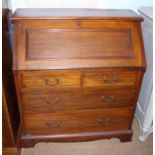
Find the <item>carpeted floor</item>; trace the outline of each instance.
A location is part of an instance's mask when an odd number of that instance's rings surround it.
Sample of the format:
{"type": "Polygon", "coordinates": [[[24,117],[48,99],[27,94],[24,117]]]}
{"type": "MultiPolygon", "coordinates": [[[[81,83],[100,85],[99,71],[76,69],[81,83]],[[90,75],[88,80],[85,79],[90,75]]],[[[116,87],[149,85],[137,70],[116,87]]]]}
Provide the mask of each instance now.
{"type": "Polygon", "coordinates": [[[145,142],[140,142],[138,138],[139,136],[139,126],[137,121],[135,120],[134,119],[133,128],[134,133],[132,142],[121,143],[118,139],[105,140],[101,140],[88,142],[68,143],[40,143],[36,144],[34,148],[32,148],[22,149],[22,155],[152,155],[153,153],[153,138],[152,134],[150,135],[149,136],[145,142]]]}

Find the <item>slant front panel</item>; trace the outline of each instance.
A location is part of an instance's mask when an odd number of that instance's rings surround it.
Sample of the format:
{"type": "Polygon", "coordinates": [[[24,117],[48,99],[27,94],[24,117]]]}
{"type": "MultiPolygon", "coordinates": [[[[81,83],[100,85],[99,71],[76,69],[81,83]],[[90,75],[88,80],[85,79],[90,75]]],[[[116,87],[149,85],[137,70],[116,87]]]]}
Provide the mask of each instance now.
{"type": "Polygon", "coordinates": [[[59,29],[41,29],[37,30],[27,30],[26,47],[27,56],[26,58],[27,60],[36,59],[63,59],[67,58],[76,59],[84,59],[88,58],[92,59],[99,58],[97,59],[108,58],[130,58],[133,54],[132,43],[131,41],[130,30],[102,30],[85,29],[87,30],[81,29],[82,30],[72,29],[67,30],[59,29]]]}

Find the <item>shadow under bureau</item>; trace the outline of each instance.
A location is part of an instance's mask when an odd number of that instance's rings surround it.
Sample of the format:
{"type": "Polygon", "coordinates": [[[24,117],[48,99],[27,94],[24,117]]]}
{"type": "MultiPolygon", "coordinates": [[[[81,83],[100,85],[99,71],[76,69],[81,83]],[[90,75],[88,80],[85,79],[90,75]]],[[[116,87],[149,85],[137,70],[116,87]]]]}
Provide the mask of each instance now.
{"type": "Polygon", "coordinates": [[[20,138],[21,146],[26,147],[32,146],[38,142],[61,142],[82,141],[95,140],[105,138],[120,138],[121,141],[130,141],[132,136],[132,131],[131,127],[141,83],[145,67],[145,60],[140,23],[143,19],[130,10],[108,10],[86,9],[17,9],[12,17],[14,25],[14,41],[13,64],[13,69],[21,120],[21,131],[20,138]]]}

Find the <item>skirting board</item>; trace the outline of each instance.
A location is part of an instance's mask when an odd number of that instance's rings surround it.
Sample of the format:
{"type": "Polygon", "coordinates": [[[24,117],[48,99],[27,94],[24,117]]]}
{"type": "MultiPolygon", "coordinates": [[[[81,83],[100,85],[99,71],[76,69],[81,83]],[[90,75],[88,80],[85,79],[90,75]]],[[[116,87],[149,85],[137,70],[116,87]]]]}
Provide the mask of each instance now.
{"type": "Polygon", "coordinates": [[[97,140],[102,139],[119,138],[121,142],[126,142],[131,141],[133,132],[132,131],[131,129],[127,129],[129,130],[112,131],[96,132],[78,133],[74,133],[54,135],[22,135],[20,141],[21,139],[21,147],[33,147],[36,143],[41,142],[77,142],[97,140]]]}

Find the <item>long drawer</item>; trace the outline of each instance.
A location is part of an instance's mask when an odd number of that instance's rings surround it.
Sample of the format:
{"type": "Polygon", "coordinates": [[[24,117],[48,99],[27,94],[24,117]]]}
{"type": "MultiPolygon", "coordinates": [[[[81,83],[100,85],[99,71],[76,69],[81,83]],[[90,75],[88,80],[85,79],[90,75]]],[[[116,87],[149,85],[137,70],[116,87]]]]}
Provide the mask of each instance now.
{"type": "Polygon", "coordinates": [[[26,134],[56,134],[63,133],[68,134],[66,133],[86,132],[105,131],[122,130],[127,129],[130,127],[132,119],[133,112],[133,108],[116,108],[114,109],[94,110],[81,110],[66,112],[57,113],[37,114],[25,114],[24,117],[25,122],[24,126],[25,130],[24,128],[26,134]]]}
{"type": "Polygon", "coordinates": [[[107,108],[118,107],[133,106],[135,98],[135,90],[133,89],[94,89],[96,88],[90,89],[72,89],[62,89],[57,88],[53,89],[43,89],[32,91],[24,91],[22,95],[23,105],[23,109],[25,113],[49,112],[62,111],[74,110],[83,109],[98,109],[107,108]]]}

